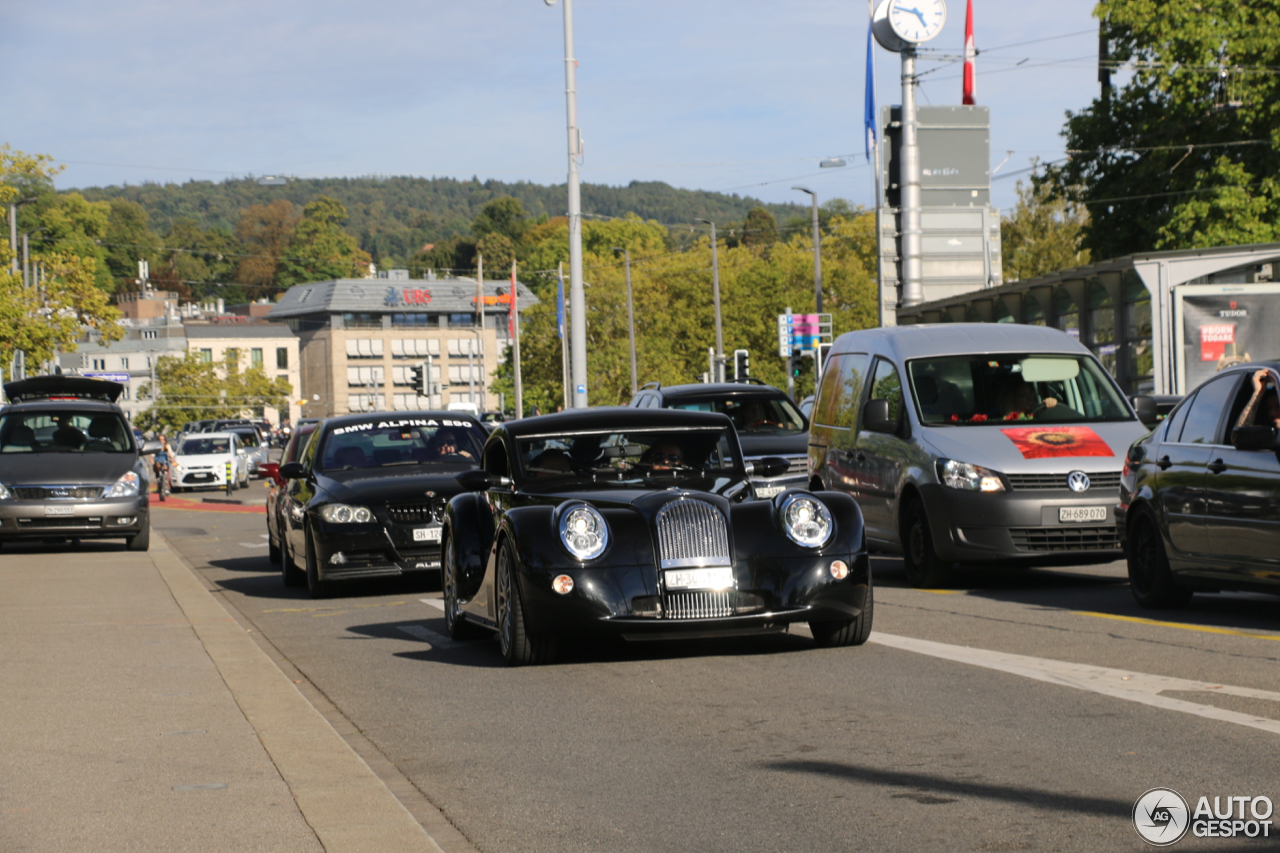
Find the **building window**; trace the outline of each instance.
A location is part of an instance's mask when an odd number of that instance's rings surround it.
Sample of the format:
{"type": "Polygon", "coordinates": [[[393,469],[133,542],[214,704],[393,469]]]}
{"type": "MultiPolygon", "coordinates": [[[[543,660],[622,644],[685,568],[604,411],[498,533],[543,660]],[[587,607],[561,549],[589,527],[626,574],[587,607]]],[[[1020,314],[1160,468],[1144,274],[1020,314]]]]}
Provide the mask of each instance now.
{"type": "Polygon", "coordinates": [[[130,400],[130,388],[127,384],[123,386],[120,397],[121,400],[130,400]]]}
{"type": "Polygon", "coordinates": [[[482,381],[482,370],[480,366],[455,365],[449,367],[449,380],[451,384],[468,384],[473,381],[478,382],[482,381]]]}
{"type": "MultiPolygon", "coordinates": [[[[393,384],[397,386],[409,386],[413,384],[412,366],[394,366],[392,370],[393,384]]],[[[441,375],[441,367],[434,365],[430,367],[430,376],[429,381],[435,383],[439,383],[441,375]]]]}
{"type": "Polygon", "coordinates": [[[476,326],[476,315],[471,313],[462,313],[460,314],[452,314],[448,315],[448,326],[451,328],[468,328],[476,326]]]}
{"type": "Polygon", "coordinates": [[[424,328],[434,325],[432,322],[434,315],[417,311],[416,313],[400,313],[392,315],[392,327],[424,328]]]}
{"type": "Polygon", "coordinates": [[[158,332],[155,330],[143,330],[141,333],[141,338],[145,340],[153,340],[158,338],[158,332]]]}
{"type": "Polygon", "coordinates": [[[262,348],[251,348],[251,367],[261,369],[264,365],[264,352],[262,348]]]}
{"type": "Polygon", "coordinates": [[[276,367],[279,369],[288,369],[289,365],[288,348],[284,347],[280,347],[276,349],[276,367]]]}
{"type": "Polygon", "coordinates": [[[106,358],[92,358],[92,369],[97,370],[106,370],[106,358]]]}
{"type": "Polygon", "coordinates": [[[382,367],[356,367],[348,366],[347,370],[348,386],[366,386],[371,385],[382,386],[384,378],[384,371],[382,367]]]}
{"type": "Polygon", "coordinates": [[[1126,361],[1124,369],[1127,376],[1125,386],[1131,394],[1147,394],[1154,393],[1152,335],[1152,319],[1150,294],[1137,273],[1131,270],[1126,273],[1122,291],[1126,333],[1125,337],[1126,361]]]}
{"type": "Polygon", "coordinates": [[[129,357],[121,357],[120,360],[121,365],[121,369],[125,370],[129,369],[129,357]]]}
{"type": "Polygon", "coordinates": [[[1057,327],[1076,340],[1080,340],[1080,314],[1078,305],[1065,287],[1057,287],[1054,298],[1054,304],[1057,321],[1057,327]]]}
{"type": "Polygon", "coordinates": [[[392,339],[391,344],[392,357],[396,359],[406,358],[419,359],[424,359],[428,356],[440,356],[440,340],[436,338],[427,339],[423,338],[412,338],[408,339],[392,339]]]}
{"type": "Polygon", "coordinates": [[[385,410],[385,396],[381,394],[350,394],[348,400],[348,408],[350,412],[358,412],[377,411],[385,410]]]}
{"type": "Polygon", "coordinates": [[[384,354],[383,339],[347,339],[346,344],[347,359],[382,359],[384,354]]]}
{"type": "Polygon", "coordinates": [[[343,324],[344,328],[382,328],[382,319],[380,314],[370,313],[343,313],[343,324]]]}
{"type": "Polygon", "coordinates": [[[213,351],[209,348],[202,348],[199,352],[200,360],[202,363],[211,364],[213,360],[213,351]]]}
{"type": "Polygon", "coordinates": [[[478,356],[483,354],[483,349],[479,341],[475,338],[456,338],[448,340],[448,351],[450,356],[459,356],[464,357],[468,355],[478,356]]]}
{"type": "Polygon", "coordinates": [[[1095,279],[1088,284],[1089,316],[1089,347],[1108,371],[1115,377],[1117,371],[1116,321],[1114,304],[1108,292],[1101,282],[1095,279]]]}

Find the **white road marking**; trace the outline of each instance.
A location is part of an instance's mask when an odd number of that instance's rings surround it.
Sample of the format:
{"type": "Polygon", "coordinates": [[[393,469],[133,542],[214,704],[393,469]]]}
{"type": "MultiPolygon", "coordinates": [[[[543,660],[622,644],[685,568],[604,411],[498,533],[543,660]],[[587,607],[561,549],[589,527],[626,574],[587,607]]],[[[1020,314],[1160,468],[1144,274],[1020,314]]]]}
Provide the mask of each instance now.
{"type": "Polygon", "coordinates": [[[1005,672],[1037,680],[1161,708],[1280,734],[1280,721],[1159,695],[1165,691],[1203,691],[1280,702],[1280,693],[1248,688],[1168,677],[967,647],[874,632],[869,641],[902,650],[1005,672]]]}
{"type": "Polygon", "coordinates": [[[429,598],[422,598],[420,601],[438,609],[442,611],[444,610],[444,604],[443,599],[429,598]]]}
{"type": "Polygon", "coordinates": [[[451,648],[458,644],[446,636],[421,626],[412,624],[396,626],[398,630],[419,640],[429,643],[431,647],[451,648]]]}
{"type": "Polygon", "coordinates": [[[244,547],[251,548],[264,548],[269,546],[269,542],[252,543],[240,542],[238,544],[244,547]]]}

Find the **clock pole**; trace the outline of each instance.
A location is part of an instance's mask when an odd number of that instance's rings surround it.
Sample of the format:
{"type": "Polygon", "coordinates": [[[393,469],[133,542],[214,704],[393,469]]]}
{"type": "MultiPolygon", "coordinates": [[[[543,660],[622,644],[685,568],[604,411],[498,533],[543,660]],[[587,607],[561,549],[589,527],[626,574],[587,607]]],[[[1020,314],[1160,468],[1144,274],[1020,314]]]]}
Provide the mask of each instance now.
{"type": "Polygon", "coordinates": [[[902,78],[901,159],[902,275],[901,304],[906,307],[924,302],[922,274],[922,242],[920,164],[917,137],[917,118],[915,88],[916,80],[916,53],[914,45],[909,45],[901,51],[902,78]]]}

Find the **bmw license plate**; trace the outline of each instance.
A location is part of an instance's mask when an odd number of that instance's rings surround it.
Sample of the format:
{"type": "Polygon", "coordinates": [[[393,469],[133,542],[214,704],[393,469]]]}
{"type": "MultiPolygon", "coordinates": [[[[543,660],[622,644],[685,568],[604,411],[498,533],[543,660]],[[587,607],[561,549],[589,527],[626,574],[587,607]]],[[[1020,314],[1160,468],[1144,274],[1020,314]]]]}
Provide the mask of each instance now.
{"type": "Polygon", "coordinates": [[[1059,521],[1066,523],[1091,522],[1105,522],[1108,517],[1107,507],[1059,507],[1059,521]]]}
{"type": "Polygon", "coordinates": [[[44,514],[47,516],[74,516],[74,507],[70,506],[62,506],[46,505],[44,508],[44,514]]]}
{"type": "Polygon", "coordinates": [[[413,537],[414,541],[437,542],[441,542],[441,527],[416,528],[413,531],[413,537]]]}
{"type": "Polygon", "coordinates": [[[664,581],[667,590],[709,589],[714,590],[731,588],[733,584],[733,572],[732,567],[724,567],[676,569],[667,570],[664,575],[664,581]]]}

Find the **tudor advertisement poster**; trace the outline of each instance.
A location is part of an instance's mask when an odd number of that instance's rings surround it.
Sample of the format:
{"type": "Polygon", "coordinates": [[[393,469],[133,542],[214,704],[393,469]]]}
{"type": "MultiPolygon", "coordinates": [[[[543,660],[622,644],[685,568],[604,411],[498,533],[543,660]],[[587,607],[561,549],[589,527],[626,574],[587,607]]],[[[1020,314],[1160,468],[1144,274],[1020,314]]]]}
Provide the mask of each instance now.
{"type": "Polygon", "coordinates": [[[1280,292],[1258,293],[1253,287],[1248,291],[1225,292],[1228,288],[1222,288],[1216,293],[1181,293],[1180,297],[1183,340],[1184,389],[1189,392],[1222,368],[1254,359],[1273,358],[1280,352],[1280,292]]]}

